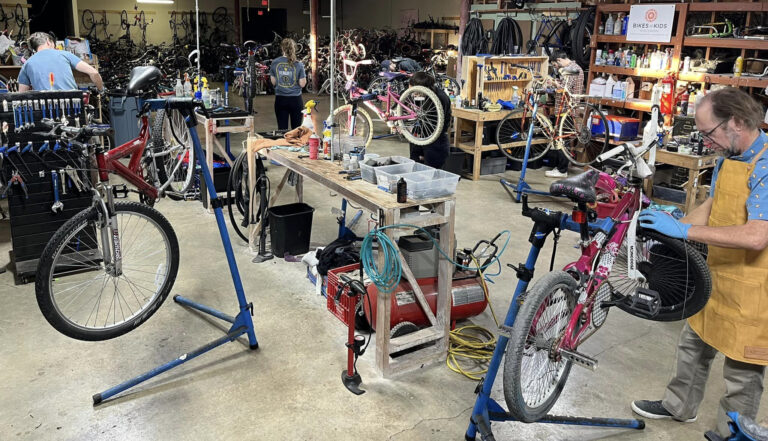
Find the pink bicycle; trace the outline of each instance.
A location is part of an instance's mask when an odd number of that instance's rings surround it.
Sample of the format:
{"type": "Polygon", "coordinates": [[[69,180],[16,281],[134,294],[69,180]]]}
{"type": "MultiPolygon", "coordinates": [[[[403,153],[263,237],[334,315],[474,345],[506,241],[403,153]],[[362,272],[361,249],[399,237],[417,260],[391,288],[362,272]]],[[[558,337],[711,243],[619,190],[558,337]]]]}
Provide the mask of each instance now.
{"type": "MultiPolygon", "coordinates": [[[[358,86],[355,80],[358,66],[372,64],[374,60],[351,61],[342,52],[343,72],[346,79],[344,99],[348,103],[333,110],[334,122],[341,134],[363,138],[367,147],[373,137],[373,122],[369,114],[360,106],[361,102],[384,122],[411,143],[418,145],[427,145],[435,141],[440,135],[445,116],[441,103],[436,94],[428,88],[420,86],[411,87],[399,94],[389,81],[383,90],[369,92],[358,86]]],[[[398,78],[396,73],[391,79],[398,78]]]]}
{"type": "Polygon", "coordinates": [[[593,369],[597,368],[597,360],[578,351],[580,345],[591,336],[605,323],[609,308],[614,306],[640,318],[657,321],[673,321],[688,318],[703,308],[710,296],[711,279],[705,260],[692,244],[638,227],[637,219],[640,211],[646,206],[641,189],[642,180],[653,174],[642,157],[654,144],[648,148],[638,148],[625,144],[601,155],[599,161],[624,151],[627,160],[614,177],[594,170],[553,183],[550,188],[551,195],[567,197],[577,204],[571,215],[539,208],[530,209],[524,200],[523,215],[537,222],[530,239],[543,241],[549,233],[567,229],[580,233],[581,258],[558,271],[547,273],[520,297],[523,302],[509,331],[503,378],[505,399],[511,415],[519,421],[533,422],[543,418],[555,403],[564,387],[572,364],[593,369]],[[604,204],[595,212],[587,204],[604,204]]]}

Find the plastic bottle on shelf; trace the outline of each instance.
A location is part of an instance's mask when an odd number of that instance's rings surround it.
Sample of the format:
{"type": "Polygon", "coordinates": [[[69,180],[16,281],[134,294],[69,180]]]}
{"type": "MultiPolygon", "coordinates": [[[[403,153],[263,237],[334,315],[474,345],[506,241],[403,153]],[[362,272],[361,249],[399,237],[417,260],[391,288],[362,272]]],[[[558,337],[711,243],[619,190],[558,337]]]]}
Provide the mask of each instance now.
{"type": "Polygon", "coordinates": [[[628,14],[623,17],[622,24],[621,34],[623,35],[627,35],[628,26],[628,22],[629,18],[628,14]]]}
{"type": "Polygon", "coordinates": [[[689,72],[690,68],[690,56],[687,56],[684,58],[682,71],[686,73],[689,72]]]}
{"type": "Polygon", "coordinates": [[[613,94],[613,89],[616,83],[616,81],[614,80],[612,75],[611,74],[605,84],[604,97],[608,98],[612,98],[613,94]]]}
{"type": "Polygon", "coordinates": [[[621,35],[622,33],[623,14],[618,14],[618,16],[614,23],[613,31],[613,35],[621,35]]]}
{"type": "Polygon", "coordinates": [[[739,78],[742,74],[743,68],[743,56],[738,56],[735,62],[734,69],[734,76],[739,78]]]}
{"type": "Polygon", "coordinates": [[[633,68],[633,69],[637,67],[637,60],[638,62],[637,54],[633,52],[631,56],[630,67],[633,68]]]}
{"type": "Polygon", "coordinates": [[[604,24],[601,23],[598,28],[598,33],[601,34],[605,34],[605,28],[604,24]]]}
{"type": "Polygon", "coordinates": [[[202,90],[202,100],[206,108],[211,108],[211,96],[209,88],[207,84],[207,80],[205,80],[204,83],[202,90]]]}
{"type": "Polygon", "coordinates": [[[609,65],[614,65],[614,63],[615,63],[613,50],[609,50],[608,52],[608,56],[606,64],[609,65]]]}
{"type": "Polygon", "coordinates": [[[689,94],[688,98],[687,111],[687,115],[692,117],[695,116],[696,108],[696,103],[697,95],[695,89],[693,89],[689,94]]]}
{"type": "Polygon", "coordinates": [[[605,34],[608,35],[613,35],[614,23],[613,15],[609,14],[609,16],[605,24],[605,34]]]}
{"type": "Polygon", "coordinates": [[[596,52],[595,61],[595,65],[601,65],[602,63],[602,51],[601,49],[597,49],[596,52]]]}
{"type": "Polygon", "coordinates": [[[662,93],[663,91],[662,87],[658,82],[653,85],[651,99],[651,106],[655,105],[660,106],[662,93]]]}

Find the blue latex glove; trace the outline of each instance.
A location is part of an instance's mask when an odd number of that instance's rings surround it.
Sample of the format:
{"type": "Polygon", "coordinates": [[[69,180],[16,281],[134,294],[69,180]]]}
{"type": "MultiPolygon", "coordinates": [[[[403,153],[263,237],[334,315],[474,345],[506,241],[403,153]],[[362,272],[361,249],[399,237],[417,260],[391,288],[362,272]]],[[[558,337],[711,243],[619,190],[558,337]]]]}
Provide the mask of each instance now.
{"type": "Polygon", "coordinates": [[[643,210],[639,216],[639,225],[644,228],[651,229],[670,237],[680,239],[687,239],[689,230],[691,226],[690,224],[681,223],[668,213],[654,210],[643,210]]]}

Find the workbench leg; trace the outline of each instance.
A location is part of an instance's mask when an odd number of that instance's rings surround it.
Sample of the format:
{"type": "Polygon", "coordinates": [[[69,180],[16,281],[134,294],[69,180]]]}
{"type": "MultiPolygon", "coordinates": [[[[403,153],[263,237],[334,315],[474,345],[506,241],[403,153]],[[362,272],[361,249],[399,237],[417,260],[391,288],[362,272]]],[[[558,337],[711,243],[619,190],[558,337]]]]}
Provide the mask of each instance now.
{"type": "Polygon", "coordinates": [[[463,120],[457,117],[454,117],[454,141],[453,143],[454,147],[459,148],[460,137],[461,133],[461,123],[463,120]]]}
{"type": "MultiPolygon", "coordinates": [[[[390,358],[389,354],[391,303],[390,297],[391,293],[383,293],[380,289],[377,296],[376,331],[376,365],[384,378],[388,378],[390,374],[390,358]]],[[[379,211],[379,215],[380,223],[379,227],[394,224],[394,210],[379,211]]],[[[384,253],[378,253],[377,260],[377,264],[380,268],[384,268],[384,253]]],[[[383,232],[394,241],[394,229],[388,229],[383,232]]]]}
{"type": "MultiPolygon", "coordinates": [[[[436,309],[436,326],[441,328],[444,337],[437,342],[438,353],[442,354],[441,357],[445,356],[448,350],[450,326],[450,318],[452,287],[452,280],[454,265],[445,256],[440,255],[438,274],[438,295],[436,309]]],[[[440,226],[440,232],[439,247],[449,256],[454,256],[454,234],[455,202],[452,200],[441,203],[438,212],[449,220],[440,226]]]]}
{"type": "Polygon", "coordinates": [[[303,177],[302,175],[298,175],[296,186],[296,191],[298,199],[298,202],[301,203],[303,202],[303,177]]]}
{"type": "Polygon", "coordinates": [[[689,169],[688,180],[685,187],[685,191],[686,195],[684,211],[686,215],[690,213],[695,205],[696,199],[697,193],[696,195],[697,190],[698,170],[693,169],[689,169]]]}
{"type": "Polygon", "coordinates": [[[483,135],[484,123],[483,121],[477,121],[475,129],[474,145],[473,149],[474,153],[473,161],[472,176],[472,181],[477,181],[480,176],[482,156],[483,135]]]}

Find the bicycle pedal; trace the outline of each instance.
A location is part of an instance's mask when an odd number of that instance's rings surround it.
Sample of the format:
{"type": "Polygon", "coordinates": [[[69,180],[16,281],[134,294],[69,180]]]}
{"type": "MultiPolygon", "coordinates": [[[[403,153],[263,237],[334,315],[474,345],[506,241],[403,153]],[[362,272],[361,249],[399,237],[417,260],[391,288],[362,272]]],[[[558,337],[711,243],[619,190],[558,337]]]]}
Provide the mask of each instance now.
{"type": "Polygon", "coordinates": [[[114,197],[117,198],[124,199],[128,197],[129,190],[125,184],[121,184],[117,185],[112,186],[112,192],[114,197]]]}
{"type": "Polygon", "coordinates": [[[660,297],[658,292],[647,288],[638,287],[633,295],[622,300],[627,312],[638,317],[647,319],[655,317],[659,312],[661,305],[660,297]]]}
{"type": "Polygon", "coordinates": [[[575,351],[571,351],[563,349],[559,351],[563,358],[571,361],[582,367],[587,368],[593,371],[597,369],[598,365],[598,360],[584,354],[575,351]]]}

